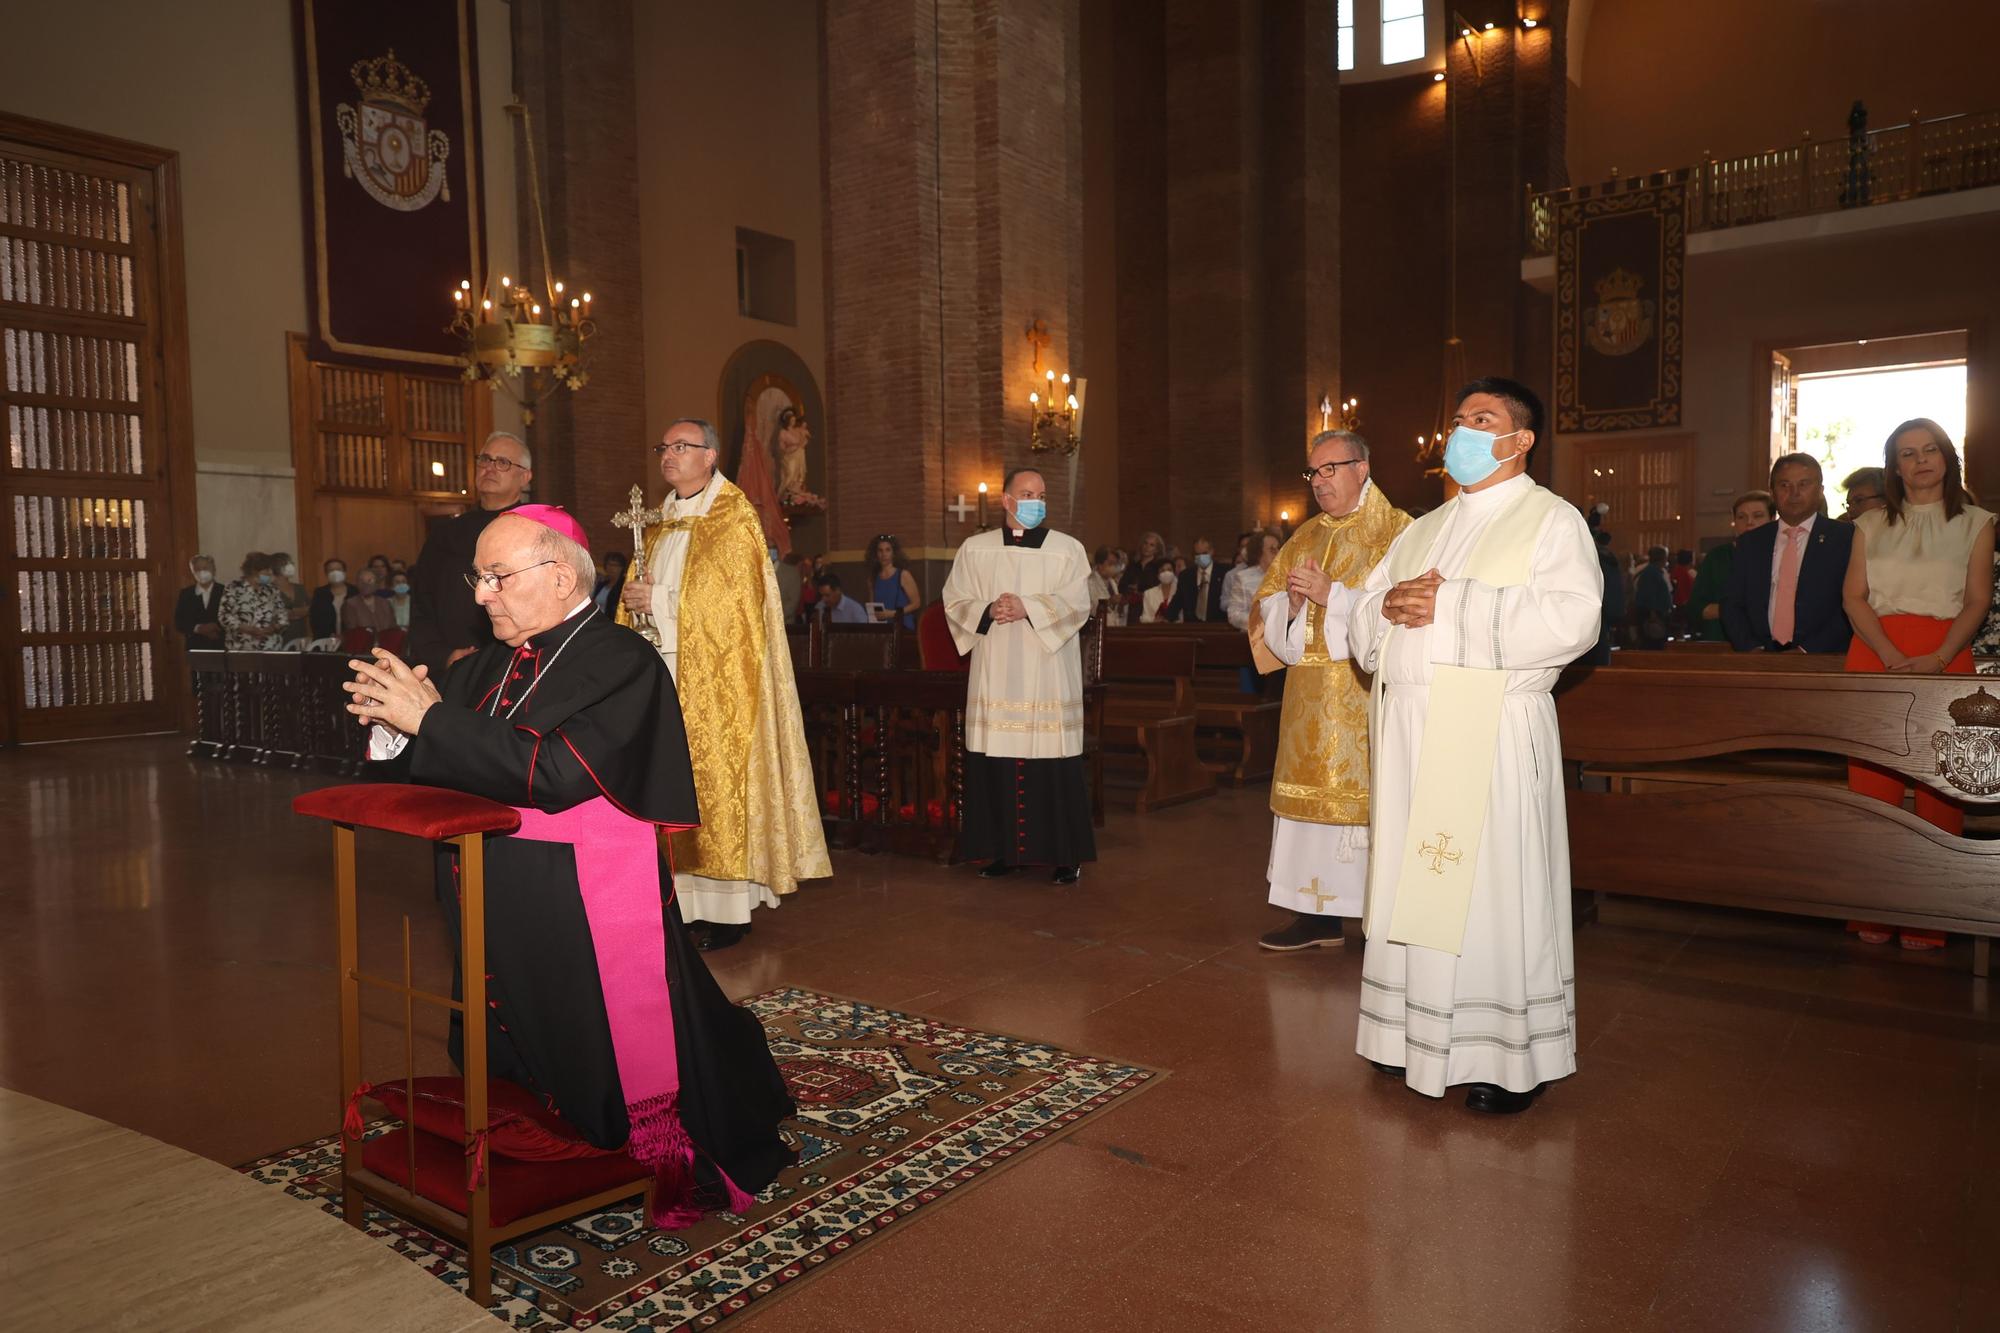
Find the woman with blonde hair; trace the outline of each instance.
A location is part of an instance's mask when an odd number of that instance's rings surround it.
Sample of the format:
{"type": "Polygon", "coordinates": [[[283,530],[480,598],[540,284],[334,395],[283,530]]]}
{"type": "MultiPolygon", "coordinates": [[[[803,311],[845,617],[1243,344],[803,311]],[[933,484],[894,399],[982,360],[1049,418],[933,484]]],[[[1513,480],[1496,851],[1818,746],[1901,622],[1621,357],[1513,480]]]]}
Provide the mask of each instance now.
{"type": "MultiPolygon", "coordinates": [[[[1963,485],[1960,458],[1945,430],[1929,418],[1914,418],[1894,428],[1884,448],[1884,505],[1859,515],[1843,591],[1843,606],[1855,632],[1848,651],[1846,670],[1928,674],[1973,674],[1974,666],[1969,646],[1981,627],[1994,597],[1995,515],[1973,504],[1963,485]]],[[[1906,783],[1900,773],[1854,760],[1849,765],[1849,789],[1901,806],[1906,783]]],[[[1963,833],[1964,808],[1920,783],[1914,795],[1917,815],[1954,836],[1963,833]]],[[[1899,932],[1905,949],[1940,948],[1945,937],[1935,932],[1906,929],[1899,932]]],[[[1869,943],[1886,943],[1894,932],[1885,925],[1852,921],[1848,927],[1869,943]]]]}

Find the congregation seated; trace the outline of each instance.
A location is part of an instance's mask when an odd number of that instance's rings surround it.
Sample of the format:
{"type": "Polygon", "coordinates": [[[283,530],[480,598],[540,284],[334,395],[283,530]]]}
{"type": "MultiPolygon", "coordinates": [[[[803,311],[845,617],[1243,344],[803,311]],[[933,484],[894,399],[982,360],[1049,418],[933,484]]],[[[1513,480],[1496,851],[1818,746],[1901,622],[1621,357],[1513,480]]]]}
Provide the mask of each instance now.
{"type": "Polygon", "coordinates": [[[1670,621],[1674,608],[1673,588],[1667,565],[1668,552],[1665,546],[1656,545],[1649,548],[1647,562],[1639,571],[1634,582],[1633,607],[1638,635],[1638,647],[1653,649],[1664,647],[1670,632],[1670,621]]]}
{"type": "Polygon", "coordinates": [[[844,594],[839,577],[830,571],[818,576],[813,583],[819,595],[815,613],[825,622],[839,624],[867,624],[871,620],[863,605],[844,594]]]}
{"type": "Polygon", "coordinates": [[[1737,651],[1845,652],[1853,632],[1843,607],[1843,587],[1855,526],[1824,515],[1824,481],[1818,460],[1806,453],[1791,453],[1776,459],[1771,470],[1771,489],[1776,501],[1777,520],[1739,535],[1720,614],[1729,640],[1737,651]]]}
{"type": "Polygon", "coordinates": [[[1229,623],[1237,629],[1247,631],[1256,593],[1282,544],[1275,533],[1254,530],[1243,535],[1236,565],[1224,579],[1225,614],[1229,623]]]}
{"type": "Polygon", "coordinates": [[[1105,605],[1106,625],[1121,626],[1125,623],[1125,608],[1119,593],[1119,581],[1124,569],[1119,559],[1120,553],[1113,547],[1099,545],[1093,553],[1092,571],[1088,581],[1089,595],[1093,606],[1105,605]]]}
{"type": "Polygon", "coordinates": [[[1177,576],[1173,619],[1178,621],[1226,623],[1227,615],[1222,588],[1222,574],[1215,569],[1212,543],[1206,538],[1199,538],[1194,544],[1194,562],[1184,575],[1177,576]]]}
{"type": "Polygon", "coordinates": [[[187,651],[219,649],[223,647],[223,631],[218,619],[222,589],[215,585],[215,562],[212,556],[199,553],[188,562],[192,583],[181,590],[176,605],[174,624],[176,630],[185,638],[187,651]]]}
{"type": "Polygon", "coordinates": [[[383,590],[378,586],[376,569],[372,565],[363,567],[357,575],[355,588],[344,601],[341,612],[341,629],[343,633],[361,630],[375,636],[397,627],[395,612],[383,590]]]}
{"type": "Polygon", "coordinates": [[[876,621],[899,621],[903,629],[915,629],[917,621],[916,609],[922,604],[921,590],[908,564],[898,537],[893,534],[879,534],[872,545],[872,581],[870,601],[876,609],[871,614],[876,621]]]}
{"type": "Polygon", "coordinates": [[[1737,542],[1745,534],[1768,523],[1773,513],[1772,498],[1766,490],[1752,490],[1736,497],[1731,510],[1731,540],[1711,549],[1702,559],[1686,602],[1686,609],[1693,637],[1702,641],[1725,642],[1728,638],[1722,616],[1722,603],[1730,583],[1737,542]]]}
{"type": "Polygon", "coordinates": [[[290,618],[289,608],[275,585],[277,579],[268,554],[250,551],[241,564],[241,575],[224,589],[218,619],[223,628],[225,649],[235,652],[279,650],[284,644],[283,632],[290,618]]]}
{"type": "Polygon", "coordinates": [[[1154,560],[1148,568],[1148,585],[1141,595],[1140,623],[1145,624],[1173,621],[1179,618],[1175,596],[1177,576],[1172,558],[1163,556],[1154,560]]]}

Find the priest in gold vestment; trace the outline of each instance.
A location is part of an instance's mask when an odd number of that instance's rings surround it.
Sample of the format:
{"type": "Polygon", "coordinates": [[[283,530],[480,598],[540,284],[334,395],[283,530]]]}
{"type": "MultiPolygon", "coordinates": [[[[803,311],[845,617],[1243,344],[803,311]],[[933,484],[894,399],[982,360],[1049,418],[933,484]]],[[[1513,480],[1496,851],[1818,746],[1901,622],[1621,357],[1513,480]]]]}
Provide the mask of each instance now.
{"type": "Polygon", "coordinates": [[[1368,689],[1348,658],[1347,604],[1409,521],[1370,480],[1367,442],[1352,432],[1330,429],[1313,437],[1305,478],[1321,511],[1301,526],[1274,559],[1262,580],[1248,626],[1253,655],[1261,672],[1287,668],[1270,805],[1275,819],[1268,873],[1270,903],[1295,913],[1291,923],[1261,937],[1261,947],[1280,952],[1342,945],[1345,919],[1362,912],[1367,880],[1369,800],[1368,689]]]}
{"type": "Polygon", "coordinates": [[[680,909],[704,950],[728,947],[749,931],[752,911],[795,891],[798,881],[830,875],[778,590],[757,514],[745,495],[718,472],[719,440],[712,424],[692,418],[674,422],[653,450],[669,489],[660,521],[647,530],[643,552],[644,579],[628,581],[621,595],[618,623],[650,628],[679,693],[703,823],[690,831],[666,834],[680,909]]]}

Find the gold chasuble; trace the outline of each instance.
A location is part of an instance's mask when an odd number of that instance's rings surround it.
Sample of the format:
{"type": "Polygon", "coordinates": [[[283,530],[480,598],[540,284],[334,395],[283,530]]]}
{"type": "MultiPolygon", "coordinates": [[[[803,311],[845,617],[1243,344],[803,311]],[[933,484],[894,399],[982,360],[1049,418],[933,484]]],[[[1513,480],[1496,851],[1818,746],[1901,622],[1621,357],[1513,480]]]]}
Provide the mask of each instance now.
{"type": "MultiPolygon", "coordinates": [[[[1271,812],[1286,819],[1319,824],[1367,824],[1369,817],[1368,689],[1350,660],[1329,658],[1324,627],[1326,608],[1307,602],[1306,647],[1301,661],[1287,669],[1270,803],[1271,812]]],[[[1389,502],[1379,487],[1369,483],[1356,509],[1342,516],[1319,514],[1304,523],[1277,554],[1256,593],[1257,602],[1284,589],[1291,569],[1310,562],[1347,588],[1358,588],[1411,519],[1389,502]]],[[[1267,674],[1285,665],[1264,644],[1264,618],[1253,609],[1247,629],[1258,670],[1267,674]]]]}
{"type": "MultiPolygon", "coordinates": [[[[668,565],[679,564],[675,678],[693,767],[701,824],[685,832],[666,834],[674,875],[762,885],[779,896],[795,892],[798,880],[830,876],[831,870],[813,787],[802,719],[777,586],[758,516],[742,490],[717,475],[706,511],[656,524],[647,530],[643,559],[650,578],[658,579],[668,565]],[[686,532],[685,560],[662,561],[661,546],[670,533],[686,532]]],[[[620,605],[617,623],[630,624],[629,612],[620,605]]]]}
{"type": "MultiPolygon", "coordinates": [[[[1364,922],[1366,936],[1458,954],[1462,948],[1488,809],[1488,797],[1509,671],[1438,663],[1430,687],[1429,711],[1418,757],[1410,817],[1401,847],[1383,847],[1371,863],[1371,886],[1364,922]],[[1385,896],[1373,888],[1386,876],[1394,881],[1393,908],[1385,922],[1379,907],[1385,896]]],[[[1519,586],[1528,579],[1539,533],[1553,508],[1564,502],[1551,491],[1532,486],[1481,533],[1464,569],[1455,575],[1497,589],[1519,586]]],[[[1462,501],[1457,497],[1415,522],[1387,571],[1393,583],[1416,578],[1429,568],[1434,548],[1462,501]]],[[[1484,625],[1459,626],[1460,635],[1487,631],[1484,625]]],[[[1500,634],[1497,601],[1492,636],[1500,634]]]]}

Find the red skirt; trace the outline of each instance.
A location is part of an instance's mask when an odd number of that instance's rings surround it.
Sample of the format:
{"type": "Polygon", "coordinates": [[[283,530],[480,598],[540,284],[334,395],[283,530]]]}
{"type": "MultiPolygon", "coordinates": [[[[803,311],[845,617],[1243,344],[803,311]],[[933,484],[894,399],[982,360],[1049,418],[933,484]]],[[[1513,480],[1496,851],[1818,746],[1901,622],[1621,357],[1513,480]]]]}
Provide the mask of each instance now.
{"type": "MultiPolygon", "coordinates": [[[[1908,658],[1935,653],[1941,646],[1952,622],[1920,615],[1891,615],[1881,617],[1881,626],[1896,649],[1908,658]]],[[[1849,790],[1901,806],[1905,790],[1911,785],[1900,773],[1864,761],[1852,760],[1849,764],[1849,790]]],[[[1918,816],[1948,833],[1963,834],[1964,808],[1926,785],[1915,783],[1915,806],[1918,816]]],[[[1848,672],[1881,672],[1887,669],[1878,654],[1857,634],[1851,639],[1844,666],[1848,672]]],[[[1969,646],[1953,658],[1945,667],[1945,673],[1971,675],[1976,671],[1969,646]]]]}

